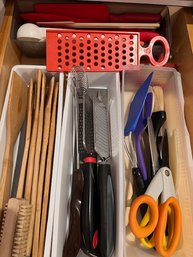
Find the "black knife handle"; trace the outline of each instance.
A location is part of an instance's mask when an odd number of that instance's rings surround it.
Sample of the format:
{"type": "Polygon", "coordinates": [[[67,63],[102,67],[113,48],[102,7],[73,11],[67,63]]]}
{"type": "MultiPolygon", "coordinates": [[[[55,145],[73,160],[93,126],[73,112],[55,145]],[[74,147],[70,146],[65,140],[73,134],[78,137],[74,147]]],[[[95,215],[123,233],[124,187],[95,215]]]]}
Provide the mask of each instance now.
{"type": "Polygon", "coordinates": [[[81,213],[82,217],[81,220],[82,226],[83,251],[88,254],[90,253],[95,254],[97,250],[98,244],[98,218],[99,218],[97,214],[98,209],[97,194],[97,169],[96,158],[90,157],[88,157],[84,159],[85,164],[84,165],[84,186],[83,190],[82,207],[81,213]]]}
{"type": "Polygon", "coordinates": [[[111,173],[111,169],[110,164],[104,163],[100,164],[99,163],[98,172],[98,190],[99,200],[100,218],[99,239],[99,246],[100,252],[102,257],[108,257],[112,256],[114,248],[115,240],[115,207],[114,196],[112,180],[111,173]]]}
{"type": "Polygon", "coordinates": [[[81,246],[82,237],[81,236],[81,224],[80,219],[82,197],[84,180],[83,176],[83,172],[80,170],[76,170],[73,172],[72,185],[71,195],[70,212],[70,219],[69,230],[69,234],[64,245],[63,252],[63,257],[75,257],[77,256],[81,246]]]}

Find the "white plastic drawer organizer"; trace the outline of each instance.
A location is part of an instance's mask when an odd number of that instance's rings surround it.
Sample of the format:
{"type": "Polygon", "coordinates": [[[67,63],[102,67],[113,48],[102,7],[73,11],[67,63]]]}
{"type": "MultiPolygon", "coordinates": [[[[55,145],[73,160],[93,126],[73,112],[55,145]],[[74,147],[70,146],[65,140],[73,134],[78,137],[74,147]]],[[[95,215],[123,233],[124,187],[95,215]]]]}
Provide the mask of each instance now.
{"type": "MultiPolygon", "coordinates": [[[[28,87],[31,77],[35,81],[37,77],[37,71],[40,69],[43,73],[45,72],[48,79],[54,74],[59,84],[56,131],[54,153],[53,158],[52,175],[49,199],[49,206],[46,229],[44,253],[44,257],[62,257],[64,244],[66,238],[68,234],[69,226],[69,204],[71,197],[71,185],[74,166],[74,134],[75,116],[73,115],[75,112],[73,85],[71,74],[68,74],[67,86],[65,93],[64,73],[51,73],[47,72],[44,66],[28,66],[20,65],[13,67],[10,80],[14,71],[23,79],[28,87]],[[65,100],[63,98],[65,94],[65,100]]],[[[95,89],[98,91],[108,89],[108,94],[107,98],[110,116],[111,148],[111,157],[109,161],[111,168],[112,180],[114,192],[115,204],[115,231],[116,229],[115,241],[114,256],[123,256],[124,244],[124,186],[124,173],[122,129],[121,108],[120,83],[119,72],[99,72],[97,73],[88,73],[89,90],[95,89]]],[[[3,153],[5,147],[6,129],[6,114],[11,84],[9,83],[1,120],[0,127],[0,145],[3,153]]],[[[19,137],[18,138],[14,153],[14,168],[16,163],[16,157],[18,153],[19,137]]],[[[86,256],[81,250],[77,256],[86,256]]],[[[0,154],[0,167],[2,164],[3,156],[0,154]]]]}
{"type": "MultiPolygon", "coordinates": [[[[189,137],[185,122],[183,109],[184,103],[180,74],[174,69],[170,68],[156,68],[148,66],[141,66],[141,71],[126,71],[123,77],[123,96],[124,124],[125,126],[129,113],[130,105],[136,92],[151,72],[153,72],[153,76],[151,84],[153,88],[154,102],[155,111],[164,110],[166,113],[166,121],[162,123],[161,131],[162,139],[166,137],[164,131],[167,130],[168,141],[169,150],[169,154],[166,153],[169,163],[169,167],[173,177],[176,194],[172,191],[179,201],[182,215],[182,231],[180,234],[179,243],[177,248],[172,255],[176,257],[186,257],[193,255],[192,236],[193,226],[192,217],[193,213],[192,204],[193,195],[192,188],[192,161],[189,137]]],[[[134,257],[141,256],[159,256],[151,244],[149,250],[146,242],[135,237],[138,232],[133,225],[134,204],[131,205],[138,193],[135,186],[136,177],[132,175],[134,164],[134,158],[131,162],[125,151],[125,167],[126,187],[125,198],[126,196],[125,222],[126,226],[125,243],[125,256],[130,256],[134,257]]],[[[144,162],[147,168],[149,161],[145,158],[152,150],[144,147],[148,144],[146,133],[143,133],[143,140],[141,145],[142,153],[145,148],[144,162]]],[[[157,184],[155,179],[154,181],[157,186],[152,193],[149,187],[148,195],[155,194],[162,186],[162,179],[157,184]]],[[[163,144],[162,146],[155,145],[153,153],[150,154],[155,157],[158,148],[167,149],[167,146],[163,144]]],[[[136,160],[142,171],[144,167],[136,149],[136,160]]],[[[154,236],[156,249],[160,253],[160,248],[156,245],[159,239],[157,237],[161,230],[159,229],[154,236]]],[[[150,128],[153,124],[153,113],[152,115],[152,123],[148,121],[146,125],[148,128],[149,137],[151,137],[150,128]]],[[[164,167],[166,164],[166,158],[163,151],[161,158],[164,167]]],[[[146,98],[145,106],[145,110],[143,114],[148,116],[148,106],[146,98]]],[[[140,135],[136,133],[134,137],[135,143],[134,148],[138,149],[136,138],[140,135]]],[[[171,184],[166,182],[164,190],[168,191],[168,186],[172,190],[171,184]]],[[[160,256],[171,256],[171,254],[163,252],[160,256]]],[[[179,226],[174,233],[174,241],[178,232],[179,226]]],[[[127,145],[129,144],[129,136],[125,138],[127,145]]],[[[178,210],[175,216],[175,222],[178,220],[178,210]]],[[[168,171],[164,171],[165,175],[169,175],[168,171]]],[[[144,211],[141,206],[140,213],[144,211]]],[[[138,234],[141,238],[146,237],[138,234]]],[[[154,178],[158,177],[156,172],[154,178]]],[[[155,131],[154,139],[157,134],[155,131]]],[[[153,169],[156,167],[152,165],[153,169]]],[[[151,94],[149,93],[149,99],[151,94]]]]}

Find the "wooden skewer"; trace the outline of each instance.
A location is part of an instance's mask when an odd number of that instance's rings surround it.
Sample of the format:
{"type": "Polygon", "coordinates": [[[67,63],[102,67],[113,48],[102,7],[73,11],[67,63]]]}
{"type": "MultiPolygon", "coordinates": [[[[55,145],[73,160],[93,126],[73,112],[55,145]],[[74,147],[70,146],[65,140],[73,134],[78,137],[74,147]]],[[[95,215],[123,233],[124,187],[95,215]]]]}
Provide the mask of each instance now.
{"type": "Polygon", "coordinates": [[[45,168],[47,152],[49,137],[50,128],[52,100],[53,96],[55,82],[55,78],[53,76],[50,82],[50,85],[47,98],[46,101],[45,114],[44,119],[44,123],[43,138],[41,154],[40,166],[39,175],[38,186],[38,188],[36,183],[36,186],[38,191],[37,194],[37,199],[35,217],[35,223],[34,232],[33,245],[32,256],[34,257],[38,257],[39,238],[40,228],[41,207],[42,203],[42,197],[44,181],[45,172],[45,168]]]}
{"type": "Polygon", "coordinates": [[[13,152],[16,140],[25,118],[27,107],[27,99],[28,89],[25,83],[21,77],[14,72],[11,83],[11,87],[8,105],[6,121],[6,145],[4,155],[0,185],[0,219],[1,221],[2,212],[10,196],[13,167],[13,152]]]}
{"type": "Polygon", "coordinates": [[[16,197],[18,198],[22,198],[23,197],[24,185],[25,181],[27,164],[29,152],[30,143],[31,135],[32,120],[33,106],[32,99],[33,101],[33,88],[34,88],[33,84],[33,80],[31,79],[29,87],[28,99],[27,118],[26,132],[24,149],[22,161],[21,167],[19,180],[16,197]]]}
{"type": "Polygon", "coordinates": [[[43,203],[41,217],[41,221],[40,234],[38,252],[38,257],[43,257],[44,251],[45,236],[46,226],[48,207],[49,195],[52,169],[52,165],[53,155],[55,136],[56,122],[57,105],[58,91],[59,86],[57,82],[54,89],[53,103],[52,106],[51,122],[49,138],[48,151],[46,165],[45,183],[44,186],[43,203]]]}
{"type": "Polygon", "coordinates": [[[31,254],[32,244],[33,238],[34,224],[36,207],[37,191],[37,186],[39,174],[39,168],[41,151],[42,141],[43,126],[44,120],[44,112],[45,102],[46,82],[46,78],[44,73],[43,73],[40,87],[41,87],[41,98],[39,111],[38,126],[37,138],[35,150],[33,176],[32,186],[31,197],[30,203],[32,204],[32,212],[28,240],[27,252],[27,256],[30,256],[31,254]]]}
{"type": "Polygon", "coordinates": [[[40,99],[41,82],[42,78],[42,73],[39,69],[37,76],[37,90],[36,97],[35,112],[33,121],[33,125],[31,138],[30,145],[28,161],[25,187],[25,191],[24,196],[26,200],[30,201],[31,199],[31,193],[33,176],[34,166],[35,151],[37,138],[38,126],[40,99]]]}

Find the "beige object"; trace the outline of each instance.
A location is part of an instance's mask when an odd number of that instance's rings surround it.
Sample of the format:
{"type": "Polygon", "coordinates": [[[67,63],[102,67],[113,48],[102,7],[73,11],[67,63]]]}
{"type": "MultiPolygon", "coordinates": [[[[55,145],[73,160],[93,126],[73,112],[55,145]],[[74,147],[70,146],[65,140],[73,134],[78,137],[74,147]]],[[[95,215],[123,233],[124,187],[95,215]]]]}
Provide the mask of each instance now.
{"type": "Polygon", "coordinates": [[[6,135],[6,143],[3,162],[1,179],[0,182],[0,217],[1,219],[2,212],[5,206],[8,201],[10,195],[12,175],[13,169],[13,152],[15,143],[23,123],[25,118],[27,107],[27,97],[28,89],[24,81],[20,76],[15,73],[13,73],[11,88],[8,105],[6,121],[7,130],[6,135]]]}
{"type": "Polygon", "coordinates": [[[32,213],[30,225],[30,230],[29,234],[27,252],[27,256],[30,256],[31,254],[33,239],[34,224],[35,218],[36,207],[37,193],[37,187],[40,169],[40,160],[42,144],[43,131],[44,121],[44,113],[45,103],[46,83],[46,77],[44,73],[42,75],[41,85],[40,83],[41,90],[40,103],[40,107],[39,109],[37,105],[38,110],[39,114],[37,132],[37,139],[35,149],[34,164],[32,186],[31,197],[30,202],[32,205],[32,213]]]}
{"type": "Polygon", "coordinates": [[[55,82],[55,79],[56,78],[52,77],[49,88],[47,97],[46,98],[45,112],[44,119],[44,124],[43,137],[40,161],[38,184],[36,184],[37,192],[37,199],[35,213],[35,221],[34,232],[33,245],[32,256],[34,257],[38,257],[38,248],[39,242],[40,224],[41,213],[42,203],[42,197],[44,184],[45,170],[47,155],[48,143],[49,139],[50,127],[51,116],[52,104],[53,95],[55,82]]]}
{"type": "Polygon", "coordinates": [[[154,99],[154,105],[153,112],[162,111],[164,111],[164,99],[163,90],[161,86],[155,86],[153,87],[154,99]]]}
{"type": "Polygon", "coordinates": [[[31,137],[32,119],[33,107],[33,99],[34,95],[33,93],[34,89],[33,80],[31,79],[29,87],[28,99],[27,118],[26,132],[24,149],[22,161],[21,167],[19,180],[16,197],[18,198],[22,198],[23,196],[24,186],[26,174],[27,163],[29,154],[29,150],[31,137]]]}
{"type": "Polygon", "coordinates": [[[41,83],[42,77],[42,73],[39,69],[37,76],[37,90],[36,97],[35,112],[33,121],[33,125],[31,137],[29,154],[28,161],[27,172],[26,176],[25,191],[24,196],[29,202],[31,199],[31,194],[33,175],[34,166],[35,152],[37,138],[38,126],[40,99],[41,83]]]}
{"type": "Polygon", "coordinates": [[[45,234],[46,228],[47,216],[48,208],[49,194],[50,188],[52,167],[53,153],[54,147],[56,123],[57,103],[58,94],[59,86],[57,82],[55,85],[54,92],[52,108],[51,121],[49,139],[48,150],[46,164],[45,184],[42,204],[41,221],[40,234],[38,252],[38,257],[43,257],[44,251],[45,234]]]}
{"type": "Polygon", "coordinates": [[[31,208],[32,206],[28,204],[26,200],[22,199],[11,198],[6,206],[6,210],[4,213],[3,223],[2,223],[0,239],[0,256],[5,257],[21,257],[26,256],[27,238],[27,237],[29,230],[29,226],[31,214],[31,208]]]}

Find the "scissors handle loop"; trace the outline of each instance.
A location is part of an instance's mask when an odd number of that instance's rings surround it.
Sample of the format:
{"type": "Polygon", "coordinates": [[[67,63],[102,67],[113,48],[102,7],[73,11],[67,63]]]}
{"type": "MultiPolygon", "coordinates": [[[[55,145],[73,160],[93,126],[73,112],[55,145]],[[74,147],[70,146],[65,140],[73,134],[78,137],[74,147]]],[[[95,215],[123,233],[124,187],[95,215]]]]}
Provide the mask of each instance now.
{"type": "Polygon", "coordinates": [[[157,204],[156,202],[151,196],[147,195],[141,195],[134,200],[131,206],[130,212],[129,215],[130,226],[131,230],[136,237],[139,238],[144,238],[150,235],[155,229],[158,222],[158,217],[159,217],[157,204]],[[139,208],[142,204],[146,204],[149,208],[150,219],[149,220],[148,224],[146,224],[143,228],[140,224],[137,219],[137,215],[139,208]]]}
{"type": "Polygon", "coordinates": [[[182,226],[182,218],[181,209],[178,200],[174,197],[170,197],[165,202],[160,204],[159,207],[159,220],[156,229],[154,233],[154,238],[156,249],[159,254],[164,257],[168,257],[172,255],[174,253],[178,246],[180,238],[182,226]],[[174,220],[171,231],[169,233],[167,246],[163,246],[163,239],[165,235],[166,229],[168,222],[168,210],[169,206],[174,215],[173,216],[174,220]]]}
{"type": "Polygon", "coordinates": [[[146,56],[148,57],[150,61],[153,66],[162,66],[166,64],[169,58],[170,52],[170,48],[168,42],[164,37],[160,36],[155,36],[150,42],[148,46],[149,47],[140,47],[140,56],[146,56]],[[153,53],[153,47],[156,42],[161,42],[164,47],[164,49],[163,58],[161,55],[161,60],[155,60],[153,53]]]}

